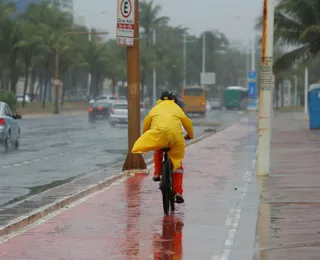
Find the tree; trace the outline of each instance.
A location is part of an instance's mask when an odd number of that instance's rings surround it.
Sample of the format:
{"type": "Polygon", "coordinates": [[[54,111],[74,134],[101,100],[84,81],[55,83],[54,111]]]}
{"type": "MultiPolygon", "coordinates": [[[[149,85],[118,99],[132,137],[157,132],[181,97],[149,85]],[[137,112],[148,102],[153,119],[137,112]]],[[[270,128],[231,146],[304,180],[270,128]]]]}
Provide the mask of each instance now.
{"type": "Polygon", "coordinates": [[[43,45],[43,41],[42,37],[38,33],[38,27],[34,24],[27,21],[19,21],[19,26],[21,30],[21,40],[15,44],[14,48],[18,50],[18,54],[20,54],[22,59],[24,63],[24,67],[25,79],[23,94],[23,108],[25,105],[25,99],[29,78],[29,69],[32,63],[33,59],[35,60],[38,55],[44,50],[45,46],[43,45]]]}
{"type": "Polygon", "coordinates": [[[166,26],[169,20],[169,17],[165,16],[159,16],[161,12],[161,6],[156,4],[155,6],[153,0],[149,1],[143,0],[144,1],[140,2],[140,8],[139,6],[140,12],[140,26],[142,29],[145,36],[146,48],[148,48],[150,42],[151,30],[161,26],[166,26]]]}
{"type": "Polygon", "coordinates": [[[293,49],[287,52],[277,59],[274,66],[278,69],[286,69],[292,66],[296,62],[311,60],[315,57],[320,54],[320,32],[319,28],[320,20],[320,2],[317,0],[302,1],[292,0],[283,0],[276,6],[275,13],[275,39],[277,44],[285,45],[293,49]]]}

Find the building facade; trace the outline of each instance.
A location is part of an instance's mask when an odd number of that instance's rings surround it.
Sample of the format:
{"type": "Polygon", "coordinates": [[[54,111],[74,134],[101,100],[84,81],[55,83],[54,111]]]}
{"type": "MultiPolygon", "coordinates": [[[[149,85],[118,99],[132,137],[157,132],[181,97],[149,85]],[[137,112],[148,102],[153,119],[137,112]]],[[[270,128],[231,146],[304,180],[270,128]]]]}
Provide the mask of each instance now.
{"type": "Polygon", "coordinates": [[[59,8],[63,11],[66,11],[72,13],[74,9],[73,0],[4,0],[8,3],[15,3],[17,13],[21,13],[26,9],[29,4],[34,3],[38,4],[39,3],[42,1],[47,1],[45,2],[53,3],[57,4],[59,8]]]}

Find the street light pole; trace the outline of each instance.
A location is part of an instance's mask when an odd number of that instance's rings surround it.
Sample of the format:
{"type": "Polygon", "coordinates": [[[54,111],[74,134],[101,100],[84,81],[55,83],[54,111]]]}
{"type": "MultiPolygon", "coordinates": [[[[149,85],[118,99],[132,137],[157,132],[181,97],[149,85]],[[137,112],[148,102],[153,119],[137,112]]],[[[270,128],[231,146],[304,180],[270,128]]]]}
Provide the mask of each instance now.
{"type": "Polygon", "coordinates": [[[258,134],[258,143],[257,166],[257,175],[269,175],[270,171],[270,157],[271,135],[271,126],[272,108],[273,110],[272,101],[272,89],[273,75],[272,71],[273,61],[273,42],[274,20],[274,0],[264,0],[263,13],[262,49],[261,70],[260,83],[260,98],[258,134]]]}
{"type": "MultiPolygon", "coordinates": [[[[156,105],[157,98],[156,97],[156,70],[157,69],[153,68],[153,105],[156,105]]],[[[156,31],[154,27],[153,30],[153,45],[155,49],[156,41],[156,31]]]]}
{"type": "Polygon", "coordinates": [[[68,31],[70,32],[65,32],[58,40],[56,43],[55,65],[55,79],[54,83],[55,87],[55,97],[54,114],[58,114],[60,113],[59,108],[59,99],[61,83],[60,78],[60,47],[60,43],[66,36],[73,35],[83,35],[94,34],[98,35],[103,34],[107,35],[110,33],[106,32],[86,32],[68,31]]]}
{"type": "Polygon", "coordinates": [[[187,38],[187,33],[185,32],[183,36],[183,87],[186,87],[186,72],[187,54],[186,50],[187,38]]]}
{"type": "Polygon", "coordinates": [[[306,116],[308,113],[308,68],[306,65],[305,70],[305,80],[304,95],[304,112],[306,116]]]}
{"type": "MultiPolygon", "coordinates": [[[[205,71],[206,59],[205,60],[206,56],[205,58],[206,52],[206,32],[203,32],[202,43],[203,41],[202,48],[202,72],[204,76],[205,71]]],[[[205,86],[202,82],[201,86],[202,85],[201,87],[204,88],[205,86]]]]}
{"type": "Polygon", "coordinates": [[[144,160],[141,154],[135,154],[131,153],[131,151],[135,142],[140,136],[140,84],[140,56],[139,49],[140,51],[139,42],[139,0],[134,0],[134,39],[133,46],[127,47],[127,71],[128,93],[128,153],[125,162],[123,166],[123,170],[145,169],[147,168],[144,160]]]}
{"type": "Polygon", "coordinates": [[[255,33],[253,33],[252,41],[251,46],[251,71],[255,71],[255,42],[256,36],[255,38],[255,33]]]}

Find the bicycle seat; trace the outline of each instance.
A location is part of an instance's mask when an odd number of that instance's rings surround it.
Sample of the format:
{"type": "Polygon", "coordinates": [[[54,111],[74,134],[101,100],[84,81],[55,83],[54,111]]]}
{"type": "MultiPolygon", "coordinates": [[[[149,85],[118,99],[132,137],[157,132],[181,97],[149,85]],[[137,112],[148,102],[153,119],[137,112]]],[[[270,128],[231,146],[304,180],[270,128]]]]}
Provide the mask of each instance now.
{"type": "Polygon", "coordinates": [[[164,148],[163,147],[162,151],[166,152],[170,151],[170,148],[168,147],[164,148]]]}

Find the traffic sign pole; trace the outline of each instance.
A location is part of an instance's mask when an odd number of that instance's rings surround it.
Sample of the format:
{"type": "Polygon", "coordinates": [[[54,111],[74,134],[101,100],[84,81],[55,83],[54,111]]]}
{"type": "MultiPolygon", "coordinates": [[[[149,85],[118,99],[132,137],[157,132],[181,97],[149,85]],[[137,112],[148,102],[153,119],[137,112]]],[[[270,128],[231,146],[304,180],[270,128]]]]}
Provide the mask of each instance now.
{"type": "Polygon", "coordinates": [[[129,170],[140,169],[142,170],[147,168],[144,160],[141,154],[135,154],[131,153],[131,151],[135,142],[140,136],[140,74],[139,33],[139,0],[134,0],[133,8],[131,8],[134,13],[134,33],[133,42],[132,46],[127,46],[127,71],[128,93],[128,153],[125,162],[123,166],[123,170],[129,170]]]}

